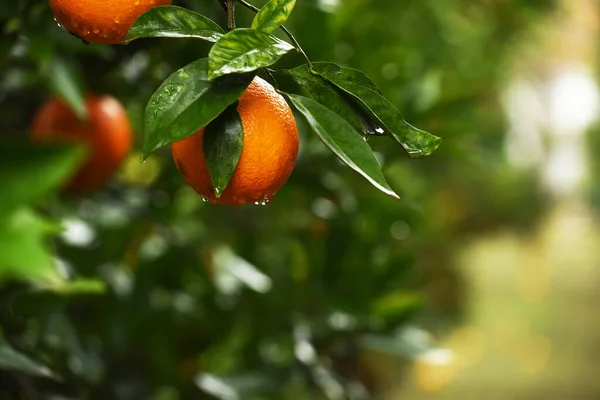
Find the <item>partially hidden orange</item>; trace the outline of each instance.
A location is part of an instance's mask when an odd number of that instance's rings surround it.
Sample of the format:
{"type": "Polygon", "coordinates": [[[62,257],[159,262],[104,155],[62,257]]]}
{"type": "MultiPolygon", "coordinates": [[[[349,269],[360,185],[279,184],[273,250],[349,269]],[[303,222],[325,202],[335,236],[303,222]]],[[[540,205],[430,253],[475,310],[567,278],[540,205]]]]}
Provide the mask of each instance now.
{"type": "Polygon", "coordinates": [[[138,17],[155,6],[170,5],[173,0],[49,0],[49,4],[58,23],[71,33],[90,43],[113,44],[121,43],[129,30],[138,17]]]}
{"type": "Polygon", "coordinates": [[[183,140],[172,144],[172,151],[175,164],[189,185],[200,195],[212,203],[239,205],[250,203],[268,203],[288,179],[294,168],[297,159],[299,147],[298,131],[292,111],[282,96],[268,83],[257,76],[239,99],[237,109],[241,118],[244,134],[243,148],[239,162],[226,188],[220,197],[215,196],[215,191],[207,167],[203,151],[203,142],[204,128],[195,134],[183,140]]]}
{"type": "Polygon", "coordinates": [[[31,130],[31,139],[35,142],[76,142],[85,144],[88,149],[87,159],[67,184],[65,188],[68,192],[82,194],[94,191],[100,188],[118,169],[131,150],[133,137],[130,121],[124,109],[118,100],[109,96],[103,96],[87,95],[86,102],[88,117],[87,121],[81,121],[63,100],[53,99],[44,104],[37,112],[34,118],[31,130]]]}

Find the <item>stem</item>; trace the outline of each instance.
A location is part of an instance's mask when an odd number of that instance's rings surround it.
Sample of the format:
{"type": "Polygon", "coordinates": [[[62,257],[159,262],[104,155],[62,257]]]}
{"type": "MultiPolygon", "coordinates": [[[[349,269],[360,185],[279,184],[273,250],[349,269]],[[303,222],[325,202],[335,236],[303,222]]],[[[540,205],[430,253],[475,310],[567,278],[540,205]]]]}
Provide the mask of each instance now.
{"type": "MultiPolygon", "coordinates": [[[[312,69],[312,63],[296,39],[290,31],[283,25],[279,26],[289,38],[295,47],[302,55],[306,60],[310,68],[312,69]]],[[[260,9],[251,4],[244,0],[237,0],[241,5],[247,8],[256,13],[260,12],[260,9]]]]}
{"type": "Polygon", "coordinates": [[[235,0],[227,0],[227,5],[228,19],[228,30],[231,31],[235,29],[236,29],[235,12],[235,0]]]}
{"type": "Polygon", "coordinates": [[[266,68],[263,68],[263,69],[265,72],[270,78],[273,82],[276,88],[279,89],[279,85],[276,79],[270,69],[266,68]]]}

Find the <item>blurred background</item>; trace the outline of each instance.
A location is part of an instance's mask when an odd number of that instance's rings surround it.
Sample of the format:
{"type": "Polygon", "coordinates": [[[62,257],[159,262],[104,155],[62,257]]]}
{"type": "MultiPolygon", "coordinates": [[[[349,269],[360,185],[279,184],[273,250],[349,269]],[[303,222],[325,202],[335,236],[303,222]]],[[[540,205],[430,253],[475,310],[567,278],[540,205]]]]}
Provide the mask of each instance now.
{"type": "MultiPolygon", "coordinates": [[[[253,399],[600,399],[600,321],[596,318],[600,295],[599,223],[600,187],[596,183],[600,170],[599,92],[596,84],[599,6],[595,0],[299,0],[288,25],[313,60],[328,60],[360,69],[372,78],[409,122],[444,138],[441,148],[428,158],[412,160],[385,138],[370,139],[392,187],[403,197],[400,201],[386,197],[337,160],[301,122],[301,155],[291,179],[268,206],[227,207],[205,204],[183,181],[165,148],[141,164],[136,150],[108,186],[90,196],[68,197],[57,192],[35,205],[35,212],[61,225],[43,244],[65,284],[42,284],[33,266],[29,241],[0,236],[0,399],[253,399]],[[13,251],[24,265],[19,271],[1,271],[3,258],[13,251]]],[[[63,73],[77,75],[91,92],[113,95],[124,104],[133,123],[139,150],[145,104],[167,75],[207,53],[208,45],[190,40],[152,39],[121,46],[86,45],[56,26],[46,0],[0,0],[0,137],[26,141],[33,114],[51,96],[63,73]]],[[[173,2],[224,23],[225,15],[215,0],[177,0],[173,2]]],[[[237,24],[249,26],[253,15],[240,8],[237,24]]],[[[292,56],[279,63],[276,68],[294,67],[303,61],[292,56]]],[[[17,167],[1,176],[21,174],[17,167]]],[[[43,236],[33,228],[27,238],[43,236]]]]}

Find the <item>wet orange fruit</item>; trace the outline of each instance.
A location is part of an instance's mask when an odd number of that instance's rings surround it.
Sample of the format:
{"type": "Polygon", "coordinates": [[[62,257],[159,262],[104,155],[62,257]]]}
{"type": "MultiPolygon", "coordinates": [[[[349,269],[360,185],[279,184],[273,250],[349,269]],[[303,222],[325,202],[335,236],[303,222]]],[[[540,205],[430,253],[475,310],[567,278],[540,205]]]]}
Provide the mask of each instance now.
{"type": "Polygon", "coordinates": [[[239,99],[237,110],[241,118],[244,134],[243,148],[239,162],[223,194],[217,199],[206,164],[203,151],[203,140],[204,128],[195,134],[183,140],[172,144],[172,151],[175,164],[187,182],[200,195],[213,203],[236,205],[268,202],[288,179],[294,168],[297,159],[299,147],[298,131],[292,111],[282,96],[268,83],[257,76],[239,99]]]}
{"type": "Polygon", "coordinates": [[[85,193],[93,191],[101,187],[118,169],[131,150],[132,142],[132,131],[129,119],[122,105],[115,98],[108,96],[89,96],[85,99],[88,113],[88,121],[80,121],[72,110],[62,101],[58,99],[51,99],[39,109],[34,118],[31,131],[31,139],[35,142],[78,142],[86,144],[88,148],[88,155],[86,160],[67,185],[65,189],[73,193],[85,193]]]}
{"type": "Polygon", "coordinates": [[[54,14],[55,19],[67,30],[71,33],[90,43],[117,44],[122,42],[130,28],[138,17],[153,7],[163,5],[170,5],[173,0],[49,0],[49,4],[54,14]]]}

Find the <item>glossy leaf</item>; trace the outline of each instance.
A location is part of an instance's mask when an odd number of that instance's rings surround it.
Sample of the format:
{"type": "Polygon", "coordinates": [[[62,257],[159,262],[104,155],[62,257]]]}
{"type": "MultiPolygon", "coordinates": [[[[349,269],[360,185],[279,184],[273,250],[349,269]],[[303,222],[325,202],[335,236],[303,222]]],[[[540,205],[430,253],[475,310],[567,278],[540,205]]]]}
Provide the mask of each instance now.
{"type": "Polygon", "coordinates": [[[355,130],[365,135],[378,135],[378,127],[371,118],[366,115],[364,111],[354,104],[352,104],[351,99],[343,92],[322,77],[310,72],[307,64],[291,70],[286,71],[300,86],[307,96],[318,102],[336,113],[350,123],[355,130]]]}
{"type": "Polygon", "coordinates": [[[175,6],[159,6],[151,9],[137,19],[133,26],[129,30],[124,43],[128,43],[134,40],[142,38],[158,37],[181,38],[193,38],[205,40],[211,42],[216,42],[224,33],[223,29],[215,22],[204,16],[187,9],[175,6]]]}
{"type": "Polygon", "coordinates": [[[233,104],[226,109],[223,113],[208,125],[204,132],[203,141],[203,149],[208,171],[210,175],[215,192],[215,196],[218,197],[223,193],[231,178],[237,166],[242,152],[244,140],[244,132],[241,118],[237,110],[237,104],[233,104]]]}
{"type": "Polygon", "coordinates": [[[154,94],[147,105],[145,119],[145,133],[143,147],[143,157],[147,157],[152,152],[161,147],[176,141],[182,140],[206,126],[230,105],[235,102],[248,86],[253,78],[253,74],[237,74],[220,78],[210,82],[208,78],[208,59],[200,59],[188,65],[171,75],[154,94]]]}
{"type": "Polygon", "coordinates": [[[315,73],[331,78],[337,77],[342,80],[354,83],[368,88],[377,92],[377,93],[382,94],[381,90],[379,89],[371,79],[362,72],[356,69],[341,66],[337,64],[329,62],[316,62],[312,64],[312,69],[315,73]]]}
{"type": "Polygon", "coordinates": [[[86,120],[88,116],[87,113],[87,107],[85,101],[85,97],[83,81],[80,73],[75,66],[76,64],[71,63],[57,56],[52,59],[48,66],[46,73],[48,84],[53,93],[65,101],[74,112],[80,120],[86,120]]]}
{"type": "Polygon", "coordinates": [[[2,182],[2,196],[0,196],[0,217],[16,208],[35,202],[57,187],[71,175],[73,170],[83,158],[84,154],[83,148],[70,146],[46,146],[32,145],[20,142],[0,141],[0,182],[2,182]]]}
{"type": "Polygon", "coordinates": [[[343,162],[366,178],[370,183],[383,192],[395,198],[400,198],[389,186],[382,173],[378,162],[366,141],[356,134],[352,126],[340,116],[312,99],[292,94],[288,96],[293,104],[304,116],[320,138],[343,162]]]}
{"type": "Polygon", "coordinates": [[[358,100],[381,124],[383,128],[403,146],[410,156],[415,158],[431,154],[441,143],[441,138],[414,127],[405,121],[396,107],[385,98],[368,83],[367,78],[358,71],[337,66],[333,66],[329,63],[316,63],[313,70],[358,100]]]}
{"type": "Polygon", "coordinates": [[[6,370],[19,372],[31,376],[48,378],[56,380],[60,380],[59,376],[47,367],[33,360],[26,355],[16,350],[7,343],[5,342],[0,342],[0,370],[6,370]]]}
{"type": "Polygon", "coordinates": [[[294,8],[297,0],[271,0],[265,4],[257,14],[254,19],[252,24],[252,28],[269,33],[276,29],[280,26],[288,19],[294,8]]]}
{"type": "Polygon", "coordinates": [[[285,54],[294,49],[294,47],[288,43],[279,39],[268,33],[250,29],[237,29],[228,33],[219,39],[212,48],[209,54],[209,79],[213,79],[228,74],[250,72],[261,68],[270,66],[276,62],[285,54]]]}
{"type": "Polygon", "coordinates": [[[53,259],[45,245],[46,236],[57,231],[56,225],[44,220],[28,209],[17,209],[11,214],[0,218],[0,281],[4,279],[17,279],[40,283],[52,284],[60,281],[53,259]]]}

